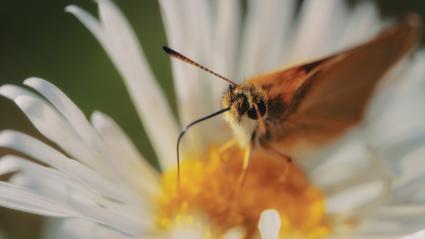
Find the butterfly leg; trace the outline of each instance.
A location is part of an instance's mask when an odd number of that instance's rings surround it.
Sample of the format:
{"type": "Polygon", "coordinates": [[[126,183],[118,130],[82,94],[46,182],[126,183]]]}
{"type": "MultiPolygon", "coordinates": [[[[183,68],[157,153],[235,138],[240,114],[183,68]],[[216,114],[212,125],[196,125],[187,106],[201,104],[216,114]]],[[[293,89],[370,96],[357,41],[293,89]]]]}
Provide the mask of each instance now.
{"type": "Polygon", "coordinates": [[[239,175],[238,184],[238,188],[242,187],[246,179],[247,174],[251,159],[252,153],[252,145],[245,150],[243,159],[242,170],[240,177],[239,175]]]}
{"type": "Polygon", "coordinates": [[[292,162],[292,158],[289,156],[282,153],[271,145],[267,143],[263,142],[260,141],[260,144],[265,151],[270,154],[274,155],[276,157],[271,157],[276,160],[277,160],[282,163],[282,161],[285,165],[285,167],[283,175],[283,180],[285,181],[289,174],[289,171],[291,167],[292,162]]]}
{"type": "Polygon", "coordinates": [[[250,146],[245,150],[243,159],[242,170],[241,174],[239,177],[238,184],[238,188],[242,187],[246,179],[247,174],[251,160],[252,156],[252,152],[255,146],[256,132],[255,130],[251,135],[250,142],[250,146]]]}
{"type": "Polygon", "coordinates": [[[228,141],[224,144],[218,149],[218,154],[220,161],[221,161],[225,171],[227,171],[227,162],[224,157],[227,151],[236,145],[237,145],[237,141],[236,138],[234,138],[228,141]]]}
{"type": "Polygon", "coordinates": [[[238,208],[238,204],[237,204],[239,196],[246,179],[250,163],[252,156],[252,151],[254,146],[253,139],[250,146],[245,150],[243,158],[242,171],[240,175],[239,176],[231,205],[230,210],[230,218],[232,218],[237,212],[238,208]]]}

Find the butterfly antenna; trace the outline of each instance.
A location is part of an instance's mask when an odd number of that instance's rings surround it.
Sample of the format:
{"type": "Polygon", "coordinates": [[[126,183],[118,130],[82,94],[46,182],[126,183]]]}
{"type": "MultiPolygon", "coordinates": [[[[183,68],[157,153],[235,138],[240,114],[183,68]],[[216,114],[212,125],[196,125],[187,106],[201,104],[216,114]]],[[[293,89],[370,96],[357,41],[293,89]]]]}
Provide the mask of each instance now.
{"type": "Polygon", "coordinates": [[[188,130],[188,129],[197,124],[203,121],[211,118],[221,114],[230,110],[230,107],[226,108],[225,108],[218,111],[205,116],[194,121],[188,124],[180,133],[178,137],[176,149],[177,149],[177,180],[178,188],[180,189],[180,144],[182,138],[188,130]]]}
{"type": "Polygon", "coordinates": [[[223,76],[218,74],[206,67],[194,61],[180,53],[166,46],[163,46],[163,50],[169,55],[174,57],[185,62],[195,66],[217,77],[229,83],[234,86],[237,86],[238,84],[231,80],[223,76]]]}

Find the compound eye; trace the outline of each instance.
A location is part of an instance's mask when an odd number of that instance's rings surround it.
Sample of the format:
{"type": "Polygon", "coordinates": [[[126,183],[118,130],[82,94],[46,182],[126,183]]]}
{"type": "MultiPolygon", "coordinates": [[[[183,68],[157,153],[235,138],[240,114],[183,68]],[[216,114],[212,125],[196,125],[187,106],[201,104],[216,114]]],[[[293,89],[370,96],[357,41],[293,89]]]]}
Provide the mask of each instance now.
{"type": "MultiPolygon", "coordinates": [[[[264,116],[266,112],[266,107],[263,101],[259,101],[261,102],[257,103],[258,110],[260,114],[260,117],[264,116]]],[[[257,111],[256,111],[255,107],[253,107],[249,109],[247,113],[248,117],[255,120],[258,119],[257,111]]]]}
{"type": "Polygon", "coordinates": [[[259,118],[257,117],[257,113],[254,107],[252,108],[250,108],[247,113],[248,117],[255,120],[255,119],[259,118]]]}

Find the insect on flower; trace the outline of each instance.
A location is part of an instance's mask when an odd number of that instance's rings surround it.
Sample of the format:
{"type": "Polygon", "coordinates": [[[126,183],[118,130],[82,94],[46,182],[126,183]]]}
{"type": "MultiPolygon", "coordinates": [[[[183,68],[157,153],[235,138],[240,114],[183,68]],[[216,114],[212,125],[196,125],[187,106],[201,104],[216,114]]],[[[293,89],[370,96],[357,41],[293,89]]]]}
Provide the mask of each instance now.
{"type": "Polygon", "coordinates": [[[380,80],[398,61],[410,52],[417,44],[419,39],[420,19],[417,15],[412,14],[407,16],[402,20],[384,30],[373,39],[356,47],[313,61],[286,69],[263,74],[248,79],[239,84],[216,73],[172,49],[164,47],[166,53],[176,58],[198,67],[224,80],[230,84],[223,97],[221,110],[201,118],[189,124],[180,134],[177,145],[177,160],[179,166],[179,144],[182,137],[191,126],[222,113],[233,129],[236,136],[236,141],[231,141],[222,147],[237,143],[247,149],[244,158],[243,173],[240,178],[240,184],[244,180],[249,163],[251,154],[254,149],[261,149],[286,163],[288,170],[292,159],[299,148],[313,148],[322,146],[337,138],[361,120],[364,114],[367,104],[380,80]]]}

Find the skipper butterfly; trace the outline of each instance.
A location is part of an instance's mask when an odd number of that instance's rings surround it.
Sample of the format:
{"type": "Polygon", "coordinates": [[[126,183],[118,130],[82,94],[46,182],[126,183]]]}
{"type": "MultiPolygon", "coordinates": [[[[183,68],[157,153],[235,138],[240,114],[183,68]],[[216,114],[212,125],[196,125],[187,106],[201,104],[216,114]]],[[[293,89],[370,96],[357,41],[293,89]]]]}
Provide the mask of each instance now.
{"type": "Polygon", "coordinates": [[[186,131],[195,124],[223,113],[234,131],[238,143],[247,149],[244,160],[244,172],[242,182],[249,163],[251,153],[253,149],[260,148],[289,163],[293,153],[297,146],[304,145],[319,147],[333,140],[358,123],[363,118],[367,104],[371,97],[378,83],[384,76],[399,60],[410,52],[418,42],[419,38],[420,20],[418,16],[412,14],[395,24],[385,29],[374,38],[358,46],[326,57],[293,67],[259,75],[248,79],[239,84],[212,71],[178,52],[167,47],[163,48],[166,53],[176,58],[198,67],[228,82],[229,86],[224,92],[221,110],[201,118],[189,124],[179,135],[177,146],[177,160],[179,173],[179,143],[186,131]]]}

